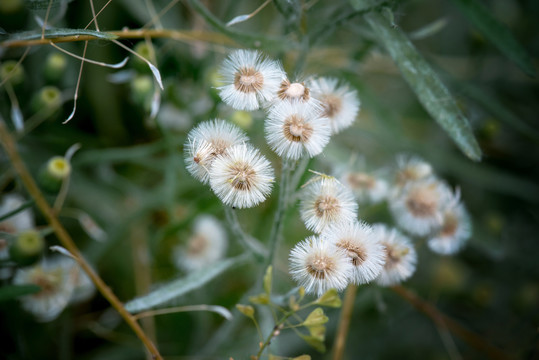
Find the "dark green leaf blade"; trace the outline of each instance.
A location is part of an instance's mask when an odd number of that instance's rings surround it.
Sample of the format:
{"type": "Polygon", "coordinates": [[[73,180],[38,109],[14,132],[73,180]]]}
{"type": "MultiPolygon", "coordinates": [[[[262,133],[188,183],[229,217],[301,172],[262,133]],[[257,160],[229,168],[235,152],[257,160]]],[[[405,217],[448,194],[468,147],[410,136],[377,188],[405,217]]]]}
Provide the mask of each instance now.
{"type": "Polygon", "coordinates": [[[486,7],[476,0],[452,0],[464,14],[467,18],[481,33],[484,36],[512,61],[520,67],[524,72],[530,76],[535,77],[536,73],[531,57],[527,52],[515,38],[508,28],[503,24],[493,17],[486,7]]]}
{"type": "Polygon", "coordinates": [[[26,285],[5,285],[0,288],[0,301],[4,301],[15,298],[21,296],[30,295],[39,292],[41,289],[41,287],[33,284],[26,285]]]}
{"type": "Polygon", "coordinates": [[[465,117],[447,88],[424,58],[420,55],[411,42],[398,27],[391,26],[390,22],[379,13],[375,12],[366,13],[365,18],[398,67],[404,78],[415,93],[422,105],[427,111],[450,136],[459,147],[470,159],[478,162],[481,158],[482,154],[467,118],[465,117]]]}

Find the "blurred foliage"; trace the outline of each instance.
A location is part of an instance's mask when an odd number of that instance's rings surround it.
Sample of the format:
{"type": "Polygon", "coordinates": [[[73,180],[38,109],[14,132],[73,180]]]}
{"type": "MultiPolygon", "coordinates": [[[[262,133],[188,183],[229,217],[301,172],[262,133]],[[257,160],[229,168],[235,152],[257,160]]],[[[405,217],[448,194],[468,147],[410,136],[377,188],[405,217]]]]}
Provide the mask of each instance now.
{"type": "MultiPolygon", "coordinates": [[[[247,118],[222,104],[216,92],[215,70],[232,47],[255,47],[280,60],[291,77],[302,78],[312,74],[329,75],[347,80],[358,92],[363,106],[354,127],[334,137],[322,155],[311,161],[308,168],[327,172],[335,162],[347,163],[351,156],[362,156],[371,169],[390,166],[399,152],[415,153],[431,163],[441,176],[460,189],[473,220],[474,235],[464,250],[453,258],[431,254],[423,242],[418,244],[419,266],[413,278],[404,284],[445,313],[515,358],[538,358],[539,292],[538,238],[539,208],[539,152],[537,58],[539,51],[539,2],[533,0],[375,1],[273,1],[252,18],[227,28],[224,24],[239,15],[252,13],[262,2],[241,1],[93,0],[97,12],[108,3],[97,19],[101,32],[129,29],[172,29],[187,32],[183,35],[136,39],[118,37],[121,43],[137,50],[150,43],[154,51],[141,51],[160,71],[165,90],[159,91],[148,66],[112,42],[107,34],[97,33],[88,1],[53,1],[48,18],[47,35],[97,34],[103,38],[87,42],[86,58],[115,64],[130,56],[127,66],[117,70],[86,63],[82,70],[76,112],[69,124],[61,124],[70,115],[81,62],[47,45],[9,47],[9,41],[39,39],[49,1],[0,0],[0,59],[2,66],[12,65],[22,58],[22,70],[0,87],[0,113],[17,138],[19,150],[34,177],[51,157],[61,155],[76,142],[82,147],[71,159],[72,175],[60,219],[83,253],[124,303],[165,283],[185,278],[173,265],[172,249],[186,240],[194,218],[203,212],[226,218],[219,200],[185,171],[182,150],[188,130],[201,121],[217,117],[232,120],[247,131],[253,143],[265,153],[279,172],[279,160],[264,143],[262,110],[247,118]],[[407,35],[422,58],[418,66],[436,74],[457,100],[454,105],[469,121],[483,155],[481,162],[470,161],[431,117],[435,116],[413,84],[413,75],[401,74],[402,66],[371,19],[385,20],[405,40],[407,35]],[[25,129],[16,133],[11,121],[23,118],[25,129]],[[155,94],[160,94],[160,108],[155,120],[150,114],[156,103],[155,94]],[[91,228],[103,231],[99,239],[87,228],[91,219],[91,228]],[[80,212],[87,214],[86,223],[80,221],[80,212]],[[139,252],[147,254],[141,263],[139,252]]],[[[99,294],[89,301],[68,307],[56,321],[38,324],[12,297],[36,291],[30,287],[15,287],[3,282],[0,305],[1,359],[145,359],[140,342],[99,294]]],[[[390,289],[369,285],[359,287],[351,322],[345,359],[408,359],[483,358],[483,354],[437,325],[390,289]]],[[[142,324],[153,332],[164,358],[244,358],[258,351],[258,339],[251,323],[236,311],[233,323],[209,312],[185,312],[154,317],[155,323],[142,324]]],[[[255,261],[228,267],[202,286],[173,298],[172,305],[213,304],[233,309],[263,276],[265,269],[255,261]]],[[[289,248],[308,235],[294,206],[285,213],[284,238],[274,263],[273,293],[284,294],[295,286],[287,274],[289,248]]],[[[237,212],[245,231],[265,243],[270,231],[277,198],[276,190],[268,200],[254,209],[237,212]]],[[[276,353],[292,357],[308,353],[315,359],[330,359],[331,352],[319,354],[292,332],[284,332],[271,343],[276,353]]],[[[25,192],[3,151],[0,155],[0,188],[3,194],[25,192]]],[[[369,222],[387,222],[390,217],[383,206],[360,208],[360,217],[369,222]]],[[[331,350],[340,309],[329,309],[325,346],[331,350]]],[[[273,325],[269,312],[256,308],[260,328],[270,331],[273,325]]],[[[85,42],[71,41],[57,45],[81,57],[85,42]]],[[[244,251],[232,237],[229,260],[244,251]]],[[[54,235],[46,235],[47,246],[59,245],[54,235]]],[[[37,226],[48,225],[35,208],[37,226]]],[[[56,196],[46,195],[52,204],[56,196]]]]}

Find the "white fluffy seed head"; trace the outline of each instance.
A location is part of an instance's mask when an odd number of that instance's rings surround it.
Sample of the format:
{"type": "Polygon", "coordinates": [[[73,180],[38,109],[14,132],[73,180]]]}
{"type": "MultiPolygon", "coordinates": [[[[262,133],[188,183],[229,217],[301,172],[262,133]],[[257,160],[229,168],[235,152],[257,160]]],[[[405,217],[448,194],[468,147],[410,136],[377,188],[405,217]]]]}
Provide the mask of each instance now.
{"type": "Polygon", "coordinates": [[[312,236],[299,243],[291,250],[289,258],[290,266],[290,273],[293,278],[299,285],[304,287],[307,293],[313,293],[320,296],[332,288],[339,290],[343,290],[348,284],[348,280],[352,269],[352,265],[347,256],[345,251],[335,246],[331,242],[323,241],[316,236],[312,236]]]}
{"type": "Polygon", "coordinates": [[[184,153],[187,170],[197,179],[204,183],[209,183],[209,170],[215,158],[220,155],[225,153],[232,146],[242,144],[248,141],[247,137],[241,129],[225,120],[216,119],[207,121],[201,123],[190,131],[188,135],[186,144],[184,146],[184,153]]]}
{"type": "Polygon", "coordinates": [[[309,84],[312,96],[320,101],[323,109],[323,116],[329,119],[333,135],[351,126],[356,118],[360,108],[360,102],[356,91],[350,89],[347,84],[339,83],[338,79],[321,77],[310,81],[309,84]]]}
{"type": "Polygon", "coordinates": [[[308,229],[317,233],[321,233],[326,227],[344,222],[352,222],[357,220],[357,204],[351,191],[332,177],[317,177],[308,182],[301,193],[300,214],[303,221],[308,229]]]}
{"type": "Polygon", "coordinates": [[[175,265],[180,269],[187,271],[193,271],[201,269],[214,263],[220,259],[225,255],[228,242],[226,231],[222,225],[215,217],[208,215],[200,215],[195,219],[192,233],[184,246],[176,247],[173,252],[175,265]]]}
{"type": "Polygon", "coordinates": [[[34,284],[40,286],[41,290],[34,294],[21,297],[22,307],[27,311],[33,314],[39,321],[46,322],[51,321],[58,317],[59,315],[68,304],[73,294],[80,271],[72,259],[62,256],[46,259],[40,263],[31,267],[18,269],[13,279],[13,283],[17,285],[28,284],[34,284]]]}
{"type": "Polygon", "coordinates": [[[225,204],[233,207],[242,208],[248,208],[253,207],[264,201],[271,192],[274,175],[270,162],[256,149],[249,145],[244,145],[231,146],[226,153],[218,156],[214,161],[210,170],[210,184],[213,191],[221,200],[225,204]]]}
{"type": "Polygon", "coordinates": [[[390,209],[399,227],[413,235],[424,236],[440,226],[443,219],[443,210],[451,199],[451,192],[448,186],[444,183],[434,178],[428,178],[410,182],[395,196],[390,199],[390,209]]]}
{"type": "Polygon", "coordinates": [[[271,107],[269,111],[265,126],[266,139],[270,147],[280,156],[284,158],[296,160],[306,155],[312,157],[321,153],[329,141],[330,137],[330,130],[327,119],[321,117],[320,112],[317,108],[307,104],[299,102],[280,102],[271,107]]]}
{"type": "Polygon", "coordinates": [[[395,182],[397,187],[403,187],[409,182],[427,178],[434,175],[434,173],[431,165],[421,158],[416,156],[413,156],[405,154],[401,154],[397,156],[397,169],[395,178],[395,182]]]}
{"type": "Polygon", "coordinates": [[[441,226],[430,237],[428,241],[428,247],[434,252],[443,255],[451,255],[456,253],[461,249],[472,234],[472,228],[470,218],[463,204],[459,203],[453,206],[449,206],[443,213],[443,218],[441,226]]]}
{"type": "Polygon", "coordinates": [[[387,181],[381,177],[370,173],[359,171],[349,171],[347,169],[341,172],[339,177],[342,182],[351,189],[359,202],[379,203],[387,198],[389,191],[389,185],[387,181]]]}
{"type": "Polygon", "coordinates": [[[225,85],[218,88],[220,93],[220,97],[225,103],[238,110],[247,110],[249,111],[259,109],[261,105],[273,101],[276,96],[281,83],[287,77],[279,62],[267,58],[257,51],[245,50],[236,50],[229,55],[221,67],[219,72],[225,85]]]}
{"type": "Polygon", "coordinates": [[[353,222],[347,222],[332,226],[322,232],[320,236],[323,241],[329,242],[346,251],[348,258],[353,267],[350,277],[351,282],[358,285],[367,283],[373,280],[380,274],[385,262],[385,249],[373,232],[372,228],[368,224],[355,221],[353,222]]]}
{"type": "Polygon", "coordinates": [[[375,281],[382,286],[390,286],[398,284],[411,277],[415,271],[417,262],[417,254],[410,240],[396,229],[390,228],[383,224],[374,224],[373,229],[374,237],[378,238],[385,249],[385,263],[381,272],[375,281]]]}

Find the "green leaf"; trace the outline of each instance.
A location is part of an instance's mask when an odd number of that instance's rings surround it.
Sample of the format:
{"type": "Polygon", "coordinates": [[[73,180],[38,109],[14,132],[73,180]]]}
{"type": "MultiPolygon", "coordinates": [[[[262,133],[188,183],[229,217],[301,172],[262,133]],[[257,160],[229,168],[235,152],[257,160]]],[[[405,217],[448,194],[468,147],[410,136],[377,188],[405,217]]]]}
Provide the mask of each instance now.
{"type": "Polygon", "coordinates": [[[302,325],[307,327],[312,326],[317,326],[322,325],[328,322],[329,318],[325,315],[323,309],[319,307],[312,311],[305,320],[302,324],[302,325]]]}
{"type": "Polygon", "coordinates": [[[209,266],[201,270],[190,273],[185,277],[180,279],[174,280],[158,289],[146,295],[133,299],[125,304],[125,308],[131,313],[135,313],[158,307],[185,294],[202,286],[224,272],[234,267],[244,263],[249,259],[250,254],[247,253],[233,258],[230,258],[209,266]]]}
{"type": "Polygon", "coordinates": [[[323,341],[316,337],[311,336],[307,335],[299,334],[299,335],[302,339],[316,350],[322,353],[324,353],[326,350],[325,346],[323,341]]]}
{"type": "Polygon", "coordinates": [[[332,307],[336,308],[340,307],[342,303],[337,291],[334,289],[330,289],[315,301],[316,304],[323,306],[332,307]]]}
{"type": "Polygon", "coordinates": [[[528,75],[534,77],[536,76],[536,71],[531,57],[516,39],[507,27],[492,16],[488,9],[476,0],[452,0],[460,9],[471,23],[492,43],[512,61],[516,64],[528,75]]]}
{"type": "Polygon", "coordinates": [[[263,281],[263,286],[265,291],[268,296],[271,294],[272,282],[272,267],[271,265],[267,268],[263,281]]]}
{"type": "Polygon", "coordinates": [[[254,315],[255,311],[253,307],[249,305],[236,304],[236,308],[244,315],[252,319],[254,318],[254,315]]]}
{"type": "Polygon", "coordinates": [[[463,115],[449,91],[428,63],[417,51],[410,41],[398,27],[393,27],[381,14],[374,12],[366,13],[365,18],[400,70],[404,78],[416,94],[420,102],[427,111],[450,136],[463,152],[472,160],[479,161],[482,155],[467,118],[463,115]]]}
{"type": "Polygon", "coordinates": [[[15,298],[21,296],[30,295],[38,292],[42,289],[40,286],[31,284],[33,285],[5,285],[0,288],[0,301],[4,301],[15,298]]]}
{"type": "Polygon", "coordinates": [[[268,295],[264,293],[258,295],[249,297],[249,301],[254,304],[265,305],[269,304],[270,303],[270,299],[268,295]]]}
{"type": "MultiPolygon", "coordinates": [[[[45,30],[44,37],[48,39],[71,36],[81,36],[79,35],[93,36],[93,37],[105,40],[110,40],[117,39],[119,36],[110,33],[85,29],[56,28],[54,29],[45,30]]],[[[34,31],[22,32],[11,34],[5,39],[7,43],[12,40],[34,40],[41,39],[42,34],[40,29],[39,31],[34,31]]]]}

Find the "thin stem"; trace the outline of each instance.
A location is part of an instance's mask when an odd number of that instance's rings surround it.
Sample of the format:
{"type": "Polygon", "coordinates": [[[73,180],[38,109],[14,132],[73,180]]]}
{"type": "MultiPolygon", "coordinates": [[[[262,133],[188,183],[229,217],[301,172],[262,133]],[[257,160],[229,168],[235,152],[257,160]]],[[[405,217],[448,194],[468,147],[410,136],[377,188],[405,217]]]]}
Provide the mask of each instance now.
{"type": "Polygon", "coordinates": [[[244,232],[240,224],[235,210],[230,207],[225,205],[224,207],[225,211],[225,215],[228,223],[232,231],[237,238],[241,241],[242,245],[251,251],[260,260],[266,258],[267,252],[263,245],[257,240],[244,232]]]}
{"type": "Polygon", "coordinates": [[[107,285],[93,269],[89,263],[85,260],[80,251],[72,239],[58,219],[52,208],[50,207],[34,180],[29,173],[16,148],[16,146],[11,135],[8,131],[3,120],[0,118],[0,142],[4,148],[15,170],[21,179],[28,192],[35,201],[36,204],[54,231],[61,244],[72,254],[79,265],[92,281],[101,294],[103,295],[132,329],[155,359],[162,359],[161,355],[153,343],[146,335],[132,315],[128,312],[120,301],[107,285]]]}
{"type": "Polygon", "coordinates": [[[401,286],[393,286],[391,289],[406,300],[418,310],[422,312],[432,319],[437,326],[445,327],[446,328],[465,342],[472,347],[482,352],[492,359],[512,359],[509,356],[496,347],[487,342],[477,334],[467,329],[457,322],[439,311],[435,306],[417,296],[415,293],[401,286]]]}
{"type": "Polygon", "coordinates": [[[354,284],[350,284],[346,291],[338,327],[332,359],[333,360],[340,360],[343,356],[351,318],[353,311],[353,307],[355,300],[358,287],[354,284]]]}
{"type": "Polygon", "coordinates": [[[281,329],[281,325],[285,323],[289,317],[293,315],[296,312],[292,311],[291,312],[285,313],[282,319],[277,323],[276,324],[271,332],[268,336],[265,341],[260,347],[259,351],[256,356],[255,359],[261,359],[262,354],[273,338],[277,335],[276,331],[281,329]]]}
{"type": "Polygon", "coordinates": [[[284,215],[288,206],[288,190],[293,166],[290,160],[283,159],[282,166],[281,178],[278,202],[277,209],[275,213],[272,228],[270,234],[269,241],[270,251],[265,268],[272,264],[280,241],[281,234],[283,225],[284,215]]]}

